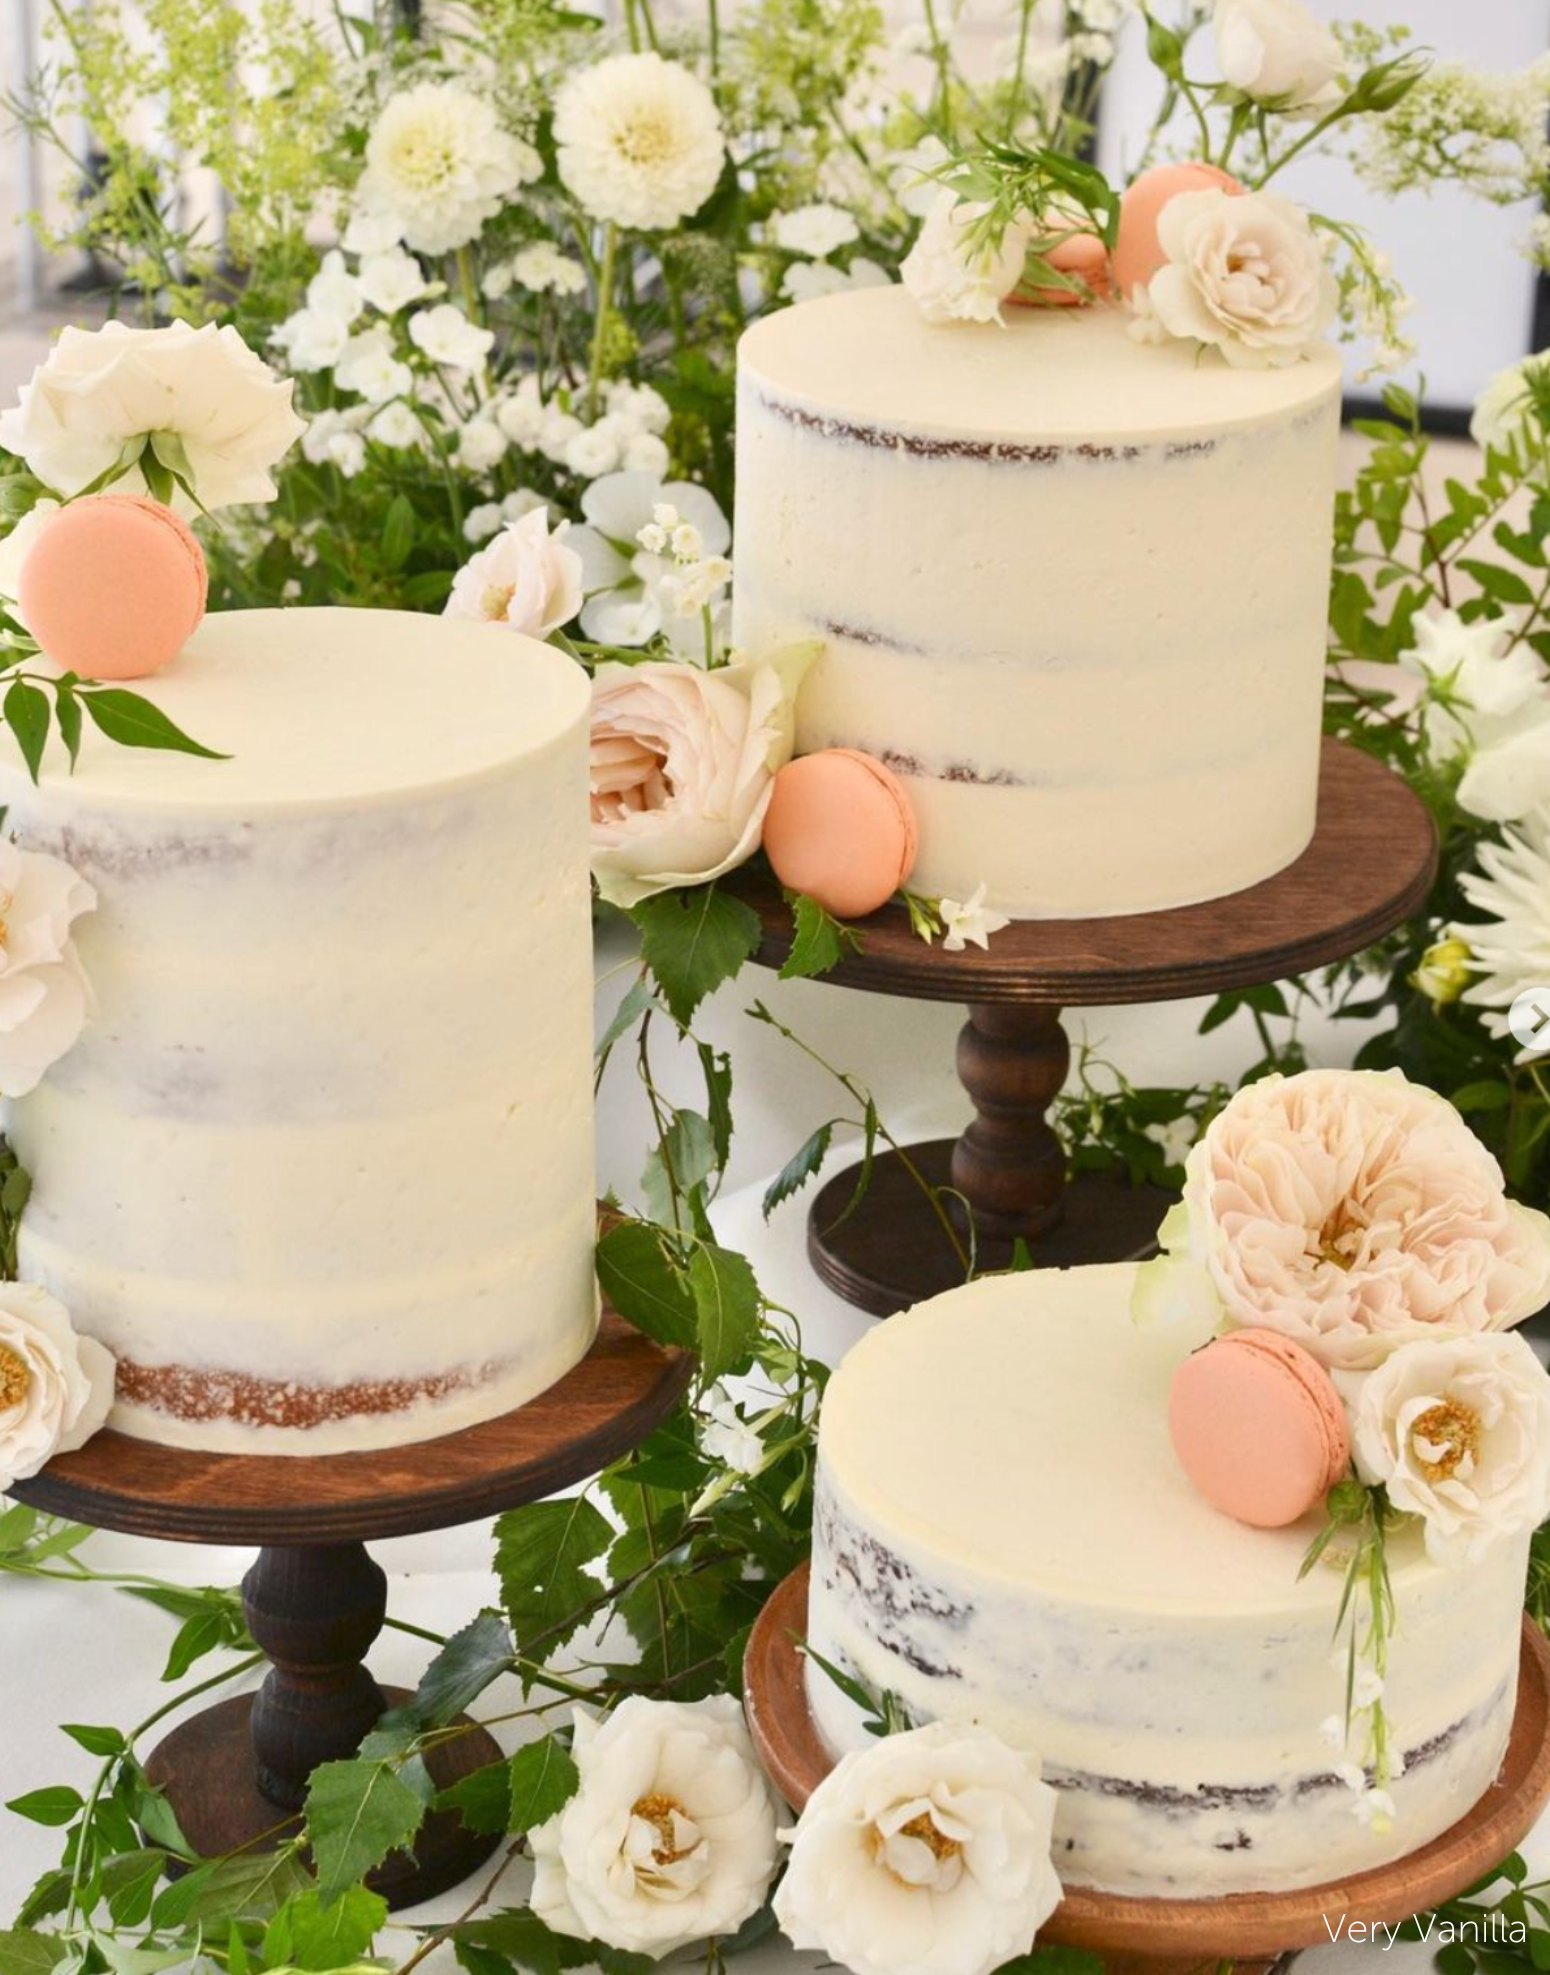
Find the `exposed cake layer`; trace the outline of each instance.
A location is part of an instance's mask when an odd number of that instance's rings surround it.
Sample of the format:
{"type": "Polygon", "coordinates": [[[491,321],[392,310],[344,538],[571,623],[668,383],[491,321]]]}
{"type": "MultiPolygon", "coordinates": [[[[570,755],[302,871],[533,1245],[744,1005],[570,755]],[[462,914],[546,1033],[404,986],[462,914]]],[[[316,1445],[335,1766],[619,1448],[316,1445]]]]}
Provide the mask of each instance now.
{"type": "MultiPolygon", "coordinates": [[[[1181,1474],[1167,1436],[1166,1398],[1173,1367],[1201,1339],[1175,1330],[1137,1330],[1129,1321],[1130,1266],[990,1278],[878,1326],[846,1359],[825,1397],[809,1636],[819,1652],[899,1697],[916,1718],[973,1719],[1039,1754],[1061,1794],[1055,1860],[1064,1880],[1115,1892],[1180,1896],[1317,1884],[1413,1851],[1462,1816],[1491,1784],[1506,1746],[1516,1687],[1526,1546],[1509,1540],[1468,1572],[1434,1567],[1409,1530],[1390,1549],[1398,1614],[1385,1698],[1406,1771],[1392,1786],[1397,1816],[1387,1833],[1360,1822],[1324,1725],[1344,1709],[1345,1665],[1331,1638],[1342,1585],[1338,1553],[1299,1583],[1297,1570],[1318,1518],[1281,1532],[1252,1531],[1211,1509],[1181,1474]]],[[[814,1668],[808,1688],[824,1734],[836,1752],[867,1742],[856,1708],[814,1668]]]]}
{"type": "Polygon", "coordinates": [[[1242,372],[1174,347],[1136,345],[1119,310],[1009,310],[1007,329],[928,327],[902,289],[872,289],[801,305],[758,323],[739,345],[736,639],[751,649],[816,635],[826,647],[799,700],[799,748],[852,745],[881,756],[906,778],[922,831],[914,888],[961,897],[984,880],[992,903],[1017,916],[1094,916],[1178,905],[1244,888],[1283,867],[1304,849],[1313,829],[1340,369],[1330,350],[1284,371],[1242,372]]]}
{"type": "Polygon", "coordinates": [[[77,934],[100,1013],[41,1089],[13,1107],[9,1130],[36,1183],[23,1230],[22,1265],[124,1362],[115,1426],[182,1445],[308,1452],[425,1438],[509,1410],[560,1377],[585,1352],[595,1325],[585,678],[569,659],[501,629],[395,613],[324,611],[230,613],[209,618],[172,671],[143,689],[198,739],[233,753],[224,764],[87,746],[75,778],[51,769],[38,791],[7,765],[0,790],[23,842],[64,856],[97,886],[100,907],[77,934]]]}

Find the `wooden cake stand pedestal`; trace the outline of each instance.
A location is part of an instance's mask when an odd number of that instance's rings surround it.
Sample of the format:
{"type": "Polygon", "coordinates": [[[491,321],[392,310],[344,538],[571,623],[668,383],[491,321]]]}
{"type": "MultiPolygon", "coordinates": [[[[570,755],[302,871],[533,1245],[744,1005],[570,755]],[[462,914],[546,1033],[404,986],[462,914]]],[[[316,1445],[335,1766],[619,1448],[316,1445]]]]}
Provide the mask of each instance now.
{"type": "MultiPolygon", "coordinates": [[[[1264,1970],[1290,1952],[1330,1942],[1324,1917],[1393,1925],[1451,1899],[1488,1873],[1516,1848],[1550,1800],[1550,1644],[1525,1616],[1517,1704],[1509,1745],[1496,1781],[1469,1813],[1429,1844],[1399,1861],[1328,1884],[1284,1893],[1243,1893],[1191,1900],[1126,1897],[1073,1888],[1040,1931],[1039,1941],[1100,1952],[1112,1975],[1128,1970],[1200,1975],[1215,1963],[1236,1964],[1239,1970],[1264,1970]]],[[[807,1628],[809,1568],[805,1564],[784,1581],[758,1617],[745,1658],[745,1707],[752,1737],[777,1787],[798,1812],[833,1766],[808,1704],[799,1642],[807,1628]]]]}
{"type": "MultiPolygon", "coordinates": [[[[385,1710],[410,1698],[403,1690],[380,1687],[362,1662],[385,1623],[386,1577],[364,1547],[369,1540],[449,1528],[545,1497],[589,1477],[641,1442],[670,1411],[690,1381],[693,1358],[661,1349],[607,1310],[592,1350],[564,1379],[517,1411],[446,1437],[387,1450],[313,1457],[230,1456],[164,1447],[106,1431],[11,1492],[39,1510],[98,1527],[181,1542],[262,1545],[242,1587],[248,1628],[273,1665],[259,1692],[232,1697],[182,1722],[152,1753],[146,1774],[166,1795],[190,1844],[205,1859],[294,1837],[310,1774],[322,1763],[351,1756],[385,1710]]],[[[491,1856],[501,1839],[469,1831],[453,1813],[429,1816],[410,1856],[395,1852],[370,1881],[394,1907],[411,1906],[459,1883],[491,1856]]],[[[503,1754],[488,1732],[471,1724],[426,1757],[433,1780],[443,1789],[503,1754]]]]}
{"type": "MultiPolygon", "coordinates": [[[[1105,1175],[1066,1176],[1063,1149],[1047,1116],[1069,1069],[1069,1043],[1060,1019],[1063,1007],[1164,1001],[1262,984],[1346,958],[1401,924],[1425,901],[1436,867],[1435,833],[1421,800],[1383,764],[1343,743],[1324,742],[1316,833],[1306,852],[1286,870],[1248,890],[1191,907],[1106,919],[1017,921],[992,937],[988,951],[947,952],[918,938],[902,905],[891,905],[859,924],[864,948],[845,957],[824,979],[846,987],[968,1004],[969,1018],[957,1042],[957,1070],[977,1114],[960,1139],[910,1147],[909,1157],[934,1186],[955,1188],[972,1212],[981,1269],[1005,1268],[1020,1236],[1039,1266],[1061,1266],[1130,1259],[1149,1252],[1172,1195],[1105,1175]]],[[[856,1175],[844,1171],[819,1190],[808,1216],[808,1254],[819,1277],[846,1301],[882,1316],[963,1282],[963,1269],[919,1185],[893,1152],[877,1158],[868,1194],[854,1214],[846,1214],[856,1175]]],[[[769,871],[747,869],[722,882],[761,915],[765,934],[756,958],[774,968],[785,962],[793,941],[792,915],[769,871]]]]}

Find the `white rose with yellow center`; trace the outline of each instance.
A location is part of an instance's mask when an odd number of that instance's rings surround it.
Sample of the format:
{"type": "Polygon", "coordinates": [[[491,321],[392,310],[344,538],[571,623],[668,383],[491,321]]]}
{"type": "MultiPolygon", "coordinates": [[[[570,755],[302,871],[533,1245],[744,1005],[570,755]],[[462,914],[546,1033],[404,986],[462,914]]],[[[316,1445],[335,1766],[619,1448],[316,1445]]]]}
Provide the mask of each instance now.
{"type": "Polygon", "coordinates": [[[762,1905],[777,1860],[776,1803],[755,1756],[737,1700],[723,1694],[690,1704],[628,1697],[603,1722],[577,1710],[573,1754],[581,1777],[577,1791],[560,1812],[528,1835],[536,1867],[531,1902],[534,1911],[555,1931],[658,1958],[697,1940],[732,1933],[762,1905]]]}
{"type": "Polygon", "coordinates": [[[1550,1514],[1550,1380],[1527,1341],[1515,1335],[1491,1334],[1406,1345],[1363,1381],[1353,1412],[1353,1448],[1363,1480],[1383,1484],[1394,1507],[1423,1517],[1427,1552],[1436,1562],[1452,1566],[1470,1564],[1498,1541],[1530,1532],[1550,1514]]]}
{"type": "Polygon", "coordinates": [[[75,1334],[65,1307],[40,1287],[30,1284],[0,1283],[0,1492],[38,1473],[54,1456],[80,1447],[103,1426],[114,1398],[115,1366],[113,1357],[98,1341],[75,1334]]]}
{"type": "Polygon", "coordinates": [[[774,1899],[776,1917],[795,1947],[819,1950],[857,1975],[983,1975],[1032,1947],[1035,1934],[1062,1897],[1050,1852],[1056,1793],[1040,1779],[1039,1762],[979,1728],[937,1723],[885,1738],[845,1757],[811,1796],[794,1832],[789,1866],[774,1899]]]}

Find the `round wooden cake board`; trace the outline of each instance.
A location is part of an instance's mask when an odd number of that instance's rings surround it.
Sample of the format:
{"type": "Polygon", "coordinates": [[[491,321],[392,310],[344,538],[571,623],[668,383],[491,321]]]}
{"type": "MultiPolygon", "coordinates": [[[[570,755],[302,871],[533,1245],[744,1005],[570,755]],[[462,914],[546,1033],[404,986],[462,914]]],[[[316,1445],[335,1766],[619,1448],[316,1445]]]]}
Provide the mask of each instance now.
{"type": "MultiPolygon", "coordinates": [[[[1550,1799],[1550,1644],[1525,1616],[1517,1704],[1508,1750],[1495,1783],[1468,1814],[1422,1849],[1383,1867],[1320,1886],[1282,1893],[1244,1893],[1192,1900],[1122,1897],[1073,1887],[1041,1930],[1039,1940],[1101,1953],[1109,1966],[1198,1968],[1215,1960],[1265,1965],[1298,1948],[1329,1944],[1325,1916],[1392,1925],[1454,1897],[1497,1865],[1520,1843],[1550,1799]]],[[[781,1793],[798,1812],[834,1765],[809,1707],[799,1642],[806,1633],[810,1566],[803,1565],[784,1581],[759,1615],[745,1658],[745,1710],[755,1746],[781,1793]]]]}
{"type": "MultiPolygon", "coordinates": [[[[363,1663],[385,1620],[387,1578],[365,1549],[368,1540],[451,1527],[546,1497],[589,1477],[636,1446],[667,1416],[690,1383],[692,1356],[662,1349],[606,1308],[592,1350],[564,1378],[526,1405],[497,1419],[433,1440],[363,1453],[291,1457],[221,1455],[162,1446],[106,1431],[10,1492],[36,1509],[98,1527],[179,1541],[263,1546],[242,1587],[249,1630],[273,1664],[259,1693],[230,1698],[184,1722],[161,1743],[145,1764],[150,1780],[166,1793],[186,1838],[203,1859],[276,1844],[296,1833],[309,1777],[320,1763],[350,1757],[386,1710],[409,1697],[376,1684],[363,1663]]],[[[502,1838],[471,1832],[451,1813],[434,1813],[417,1836],[414,1855],[394,1854],[370,1881],[395,1908],[416,1904],[463,1881],[493,1854],[502,1838]]],[[[460,1716],[461,1733],[432,1752],[426,1765],[440,1788],[502,1757],[485,1730],[460,1716]]]]}
{"type": "MultiPolygon", "coordinates": [[[[822,979],[847,988],[968,1004],[969,1019],[958,1041],[957,1070],[977,1113],[962,1137],[909,1149],[933,1186],[953,1186],[961,1226],[973,1215],[980,1271],[1009,1266],[1019,1237],[1036,1267],[1125,1260],[1148,1252],[1173,1195],[1105,1174],[1066,1176],[1063,1149],[1046,1115],[1066,1079],[1071,1051],[1060,1018],[1063,1007],[1149,1003],[1266,984],[1349,957],[1407,920],[1426,900],[1436,871],[1436,834],[1420,798],[1381,762],[1340,741],[1323,743],[1315,836],[1288,868],[1248,890],[1188,907],[1111,918],[1015,921],[980,948],[951,953],[916,936],[903,905],[891,904],[857,925],[862,943],[822,979]]],[[[963,1282],[965,1271],[922,1190],[894,1153],[877,1159],[867,1198],[848,1213],[855,1172],[842,1172],[818,1191],[809,1214],[808,1253],[819,1278],[856,1306],[882,1316],[963,1282]]],[[[777,969],[790,955],[795,932],[791,910],[768,868],[747,865],[721,883],[758,913],[764,931],[756,959],[777,969]]]]}

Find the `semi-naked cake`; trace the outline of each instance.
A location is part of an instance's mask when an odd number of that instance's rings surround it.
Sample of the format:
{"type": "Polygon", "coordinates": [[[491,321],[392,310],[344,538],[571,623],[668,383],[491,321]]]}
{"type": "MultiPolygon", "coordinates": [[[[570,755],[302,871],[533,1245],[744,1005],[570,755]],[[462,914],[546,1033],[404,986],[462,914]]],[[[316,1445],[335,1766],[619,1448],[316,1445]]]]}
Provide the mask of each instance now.
{"type": "Polygon", "coordinates": [[[989,905],[1017,917],[1099,916],[1178,906],[1249,887],[1295,860],[1314,828],[1341,369],[1328,347],[1284,369],[1240,370],[1181,345],[1138,345],[1117,305],[1055,311],[1008,307],[1006,326],[929,326],[901,287],[844,293],[774,313],[744,334],[738,356],[735,640],[752,651],[815,636],[825,647],[798,700],[798,751],[850,746],[879,757],[904,778],[921,833],[912,891],[964,899],[983,881],[989,905]]]}
{"type": "Polygon", "coordinates": [[[12,1104],[7,1129],[35,1184],[21,1236],[21,1275],[48,1288],[119,1361],[113,1426],[146,1439],[217,1450],[308,1453],[417,1441],[494,1416],[531,1398],[580,1360],[595,1331],[586,678],[569,658],[500,628],[391,612],[297,608],[210,616],[169,672],[136,688],[227,762],[133,752],[89,740],[76,773],[54,761],[35,790],[17,761],[0,766],[0,799],[21,845],[63,857],[97,889],[97,909],[75,931],[98,1006],[80,1041],[35,1093],[12,1104]]]}
{"type": "MultiPolygon", "coordinates": [[[[1053,1858],[1063,1883],[1134,1895],[1190,1896],[1321,1884],[1415,1850],[1469,1811],[1496,1777],[1515,1705],[1527,1537],[1504,1538],[1467,1570],[1431,1564],[1413,1527],[1395,1531],[1388,1546],[1398,1624],[1390,1645],[1385,1706],[1405,1769],[1392,1783],[1393,1824],[1362,1822],[1329,1736],[1345,1705],[1346,1662],[1333,1637],[1343,1578],[1340,1543],[1300,1582],[1299,1565],[1320,1517],[1278,1530],[1252,1529],[1214,1510],[1187,1481],[1169,1442],[1167,1397],[1174,1368],[1200,1339],[1170,1327],[1137,1328],[1128,1316],[1134,1269],[1123,1265],[990,1278],[932,1300],[874,1330],[845,1359],[824,1401],[808,1636],[817,1653],[900,1700],[915,1719],[973,1720],[1037,1755],[1060,1794],[1053,1858]]],[[[869,1744],[859,1708],[810,1660],[807,1689],[822,1733],[835,1754],[869,1744]]]]}

